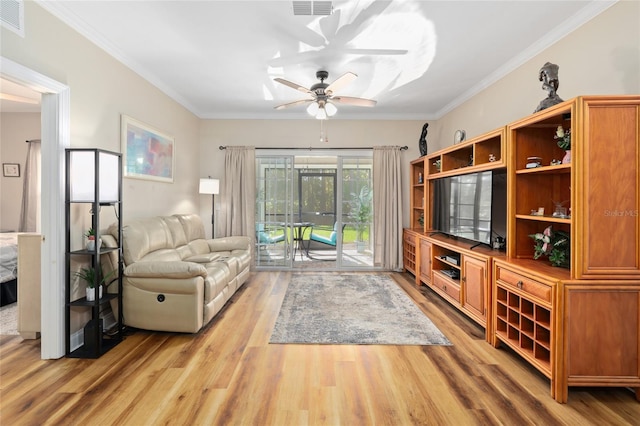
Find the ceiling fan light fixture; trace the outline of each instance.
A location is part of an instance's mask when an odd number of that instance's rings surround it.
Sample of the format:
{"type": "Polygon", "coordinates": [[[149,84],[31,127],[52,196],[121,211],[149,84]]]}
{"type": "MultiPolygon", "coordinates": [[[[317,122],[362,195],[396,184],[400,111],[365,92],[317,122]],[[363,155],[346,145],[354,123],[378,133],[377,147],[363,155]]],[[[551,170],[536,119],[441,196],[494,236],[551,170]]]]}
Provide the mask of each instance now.
{"type": "Polygon", "coordinates": [[[324,107],[320,107],[318,110],[317,114],[315,116],[316,119],[322,120],[326,120],[327,118],[327,113],[324,107]]]}
{"type": "Polygon", "coordinates": [[[320,108],[317,102],[312,102],[307,108],[307,113],[310,115],[315,117],[317,114],[320,108]]]}
{"type": "Polygon", "coordinates": [[[335,115],[337,111],[337,107],[331,103],[329,102],[327,102],[324,107],[325,110],[328,116],[331,117],[335,115]]]}

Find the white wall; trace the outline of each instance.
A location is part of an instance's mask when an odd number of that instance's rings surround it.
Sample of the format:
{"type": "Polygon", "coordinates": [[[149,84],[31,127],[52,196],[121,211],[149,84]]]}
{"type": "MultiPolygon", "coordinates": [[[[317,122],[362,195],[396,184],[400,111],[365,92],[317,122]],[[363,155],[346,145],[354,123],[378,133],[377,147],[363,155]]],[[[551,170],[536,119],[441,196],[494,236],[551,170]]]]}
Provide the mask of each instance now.
{"type": "Polygon", "coordinates": [[[491,86],[440,119],[434,133],[434,149],[447,147],[453,143],[453,136],[456,129],[466,129],[468,139],[507,124],[532,113],[547,93],[541,89],[542,84],[538,79],[539,70],[547,61],[559,65],[559,85],[558,94],[564,101],[580,95],[611,94],[640,94],[640,1],[620,1],[590,21],[527,62],[491,86]]]}
{"type": "Polygon", "coordinates": [[[41,135],[40,113],[10,113],[2,112],[0,116],[0,163],[18,163],[20,167],[20,177],[6,177],[0,174],[0,231],[18,231],[19,226],[24,177],[24,170],[28,146],[25,140],[40,139],[41,135]]]}
{"type": "Polygon", "coordinates": [[[46,11],[34,2],[25,2],[25,39],[3,28],[0,40],[1,55],[69,86],[71,99],[70,135],[72,147],[95,147],[120,152],[120,114],[128,115],[175,137],[176,151],[176,163],[174,184],[132,179],[124,179],[123,214],[125,219],[158,214],[187,213],[199,211],[198,183],[199,173],[197,168],[199,147],[198,140],[199,119],[152,85],[46,11]]]}

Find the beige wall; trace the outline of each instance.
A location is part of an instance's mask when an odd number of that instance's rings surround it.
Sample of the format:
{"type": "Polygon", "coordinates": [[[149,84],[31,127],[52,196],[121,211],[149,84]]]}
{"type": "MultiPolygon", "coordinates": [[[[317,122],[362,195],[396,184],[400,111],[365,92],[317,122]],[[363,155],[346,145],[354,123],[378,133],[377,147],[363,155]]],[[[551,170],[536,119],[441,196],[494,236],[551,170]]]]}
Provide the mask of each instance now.
{"type": "Polygon", "coordinates": [[[592,20],[536,56],[491,86],[440,119],[430,146],[430,152],[453,144],[453,136],[456,129],[466,129],[468,139],[507,124],[532,113],[539,103],[548,94],[540,88],[542,83],[538,81],[538,70],[547,62],[558,64],[560,85],[557,95],[566,100],[580,95],[599,94],[640,94],[640,1],[620,1],[592,20]]]}
{"type": "Polygon", "coordinates": [[[0,163],[18,163],[20,167],[20,178],[0,176],[0,231],[18,231],[23,188],[25,164],[28,145],[25,140],[40,139],[41,135],[40,113],[0,113],[0,163]]]}
{"type": "MultiPolygon", "coordinates": [[[[307,120],[203,120],[201,127],[201,152],[200,167],[203,177],[210,176],[221,179],[221,186],[224,180],[224,151],[219,150],[220,145],[267,147],[307,147],[331,149],[337,147],[367,147],[387,145],[408,146],[408,150],[402,152],[403,165],[420,156],[418,143],[424,121],[346,120],[329,120],[324,123],[324,129],[329,141],[325,143],[320,143],[320,122],[314,119],[307,120]]],[[[211,198],[203,196],[201,204],[201,217],[211,217],[211,198]]],[[[409,194],[407,190],[404,194],[405,217],[404,222],[409,222],[409,194]]],[[[404,182],[409,182],[409,167],[404,167],[404,182]]],[[[306,150],[290,151],[291,154],[304,155],[306,150]]],[[[429,131],[437,125],[430,124],[429,131]]]]}
{"type": "Polygon", "coordinates": [[[199,119],[152,85],[46,11],[34,2],[25,2],[25,39],[3,28],[0,45],[2,55],[37,72],[69,86],[71,101],[70,133],[72,147],[95,147],[120,152],[120,115],[126,114],[175,137],[176,149],[176,164],[175,179],[173,184],[125,178],[123,203],[124,219],[157,214],[171,214],[177,212],[197,212],[199,202],[198,187],[199,172],[197,168],[199,145],[198,137],[199,119]]]}
{"type": "MultiPolygon", "coordinates": [[[[175,137],[177,162],[174,185],[125,178],[124,197],[125,218],[180,212],[200,212],[204,219],[210,215],[210,197],[197,194],[198,179],[208,175],[222,179],[224,152],[217,149],[219,145],[291,146],[304,147],[319,145],[320,124],[314,120],[200,120],[140,77],[33,2],[26,2],[26,35],[24,39],[2,28],[0,54],[71,87],[71,146],[89,146],[120,151],[120,114],[125,114],[151,125],[175,137]]],[[[531,113],[546,94],[537,78],[539,68],[548,61],[560,64],[560,96],[566,99],[582,94],[640,93],[640,2],[621,1],[436,122],[431,122],[427,139],[430,152],[452,144],[454,129],[466,129],[468,139],[531,113]]],[[[329,147],[341,146],[408,145],[410,149],[403,154],[406,166],[405,179],[408,179],[408,163],[419,156],[418,141],[423,121],[342,121],[328,120],[329,147]]],[[[405,224],[408,224],[408,199],[405,204],[405,224]]]]}

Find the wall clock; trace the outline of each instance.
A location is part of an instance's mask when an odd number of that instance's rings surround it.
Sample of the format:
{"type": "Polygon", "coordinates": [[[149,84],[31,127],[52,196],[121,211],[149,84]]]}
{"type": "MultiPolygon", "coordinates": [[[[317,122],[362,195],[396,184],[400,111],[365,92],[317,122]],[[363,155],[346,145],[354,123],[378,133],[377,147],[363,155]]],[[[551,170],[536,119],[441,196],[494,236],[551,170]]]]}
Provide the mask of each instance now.
{"type": "Polygon", "coordinates": [[[464,130],[456,130],[455,134],[454,135],[454,144],[457,144],[465,140],[466,134],[464,130]]]}

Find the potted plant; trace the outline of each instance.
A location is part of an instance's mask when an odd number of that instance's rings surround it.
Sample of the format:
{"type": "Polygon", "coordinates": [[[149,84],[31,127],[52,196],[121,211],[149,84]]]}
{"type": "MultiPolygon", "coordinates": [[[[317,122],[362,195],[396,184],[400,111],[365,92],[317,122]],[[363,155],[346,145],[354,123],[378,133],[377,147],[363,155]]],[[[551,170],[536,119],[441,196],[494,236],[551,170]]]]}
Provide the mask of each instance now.
{"type": "Polygon", "coordinates": [[[95,251],[96,249],[96,243],[95,245],[96,238],[96,234],[95,230],[91,227],[84,234],[87,239],[86,248],[89,251],[95,251]]]}
{"type": "Polygon", "coordinates": [[[78,271],[76,271],[73,275],[86,282],[86,297],[87,301],[95,301],[95,284],[98,283],[99,292],[98,299],[102,298],[103,292],[103,286],[106,287],[111,283],[106,283],[107,280],[113,276],[116,271],[114,269],[105,275],[100,273],[98,277],[96,271],[93,267],[89,266],[90,267],[83,267],[78,271]]]}
{"type": "Polygon", "coordinates": [[[364,234],[368,227],[371,219],[372,209],[372,202],[373,194],[368,186],[363,186],[358,194],[352,192],[351,211],[351,219],[356,223],[356,247],[358,252],[363,252],[366,246],[366,242],[364,240],[364,234]]]}
{"type": "Polygon", "coordinates": [[[542,256],[547,256],[553,266],[568,268],[570,267],[570,241],[569,234],[563,231],[553,231],[552,226],[549,226],[541,233],[532,234],[528,236],[535,240],[534,251],[534,259],[538,259],[542,256]]]}
{"type": "Polygon", "coordinates": [[[562,126],[557,126],[556,134],[553,138],[557,140],[557,144],[561,149],[565,150],[565,155],[562,160],[562,164],[567,164],[571,162],[571,129],[569,129],[566,132],[562,126]]]}

